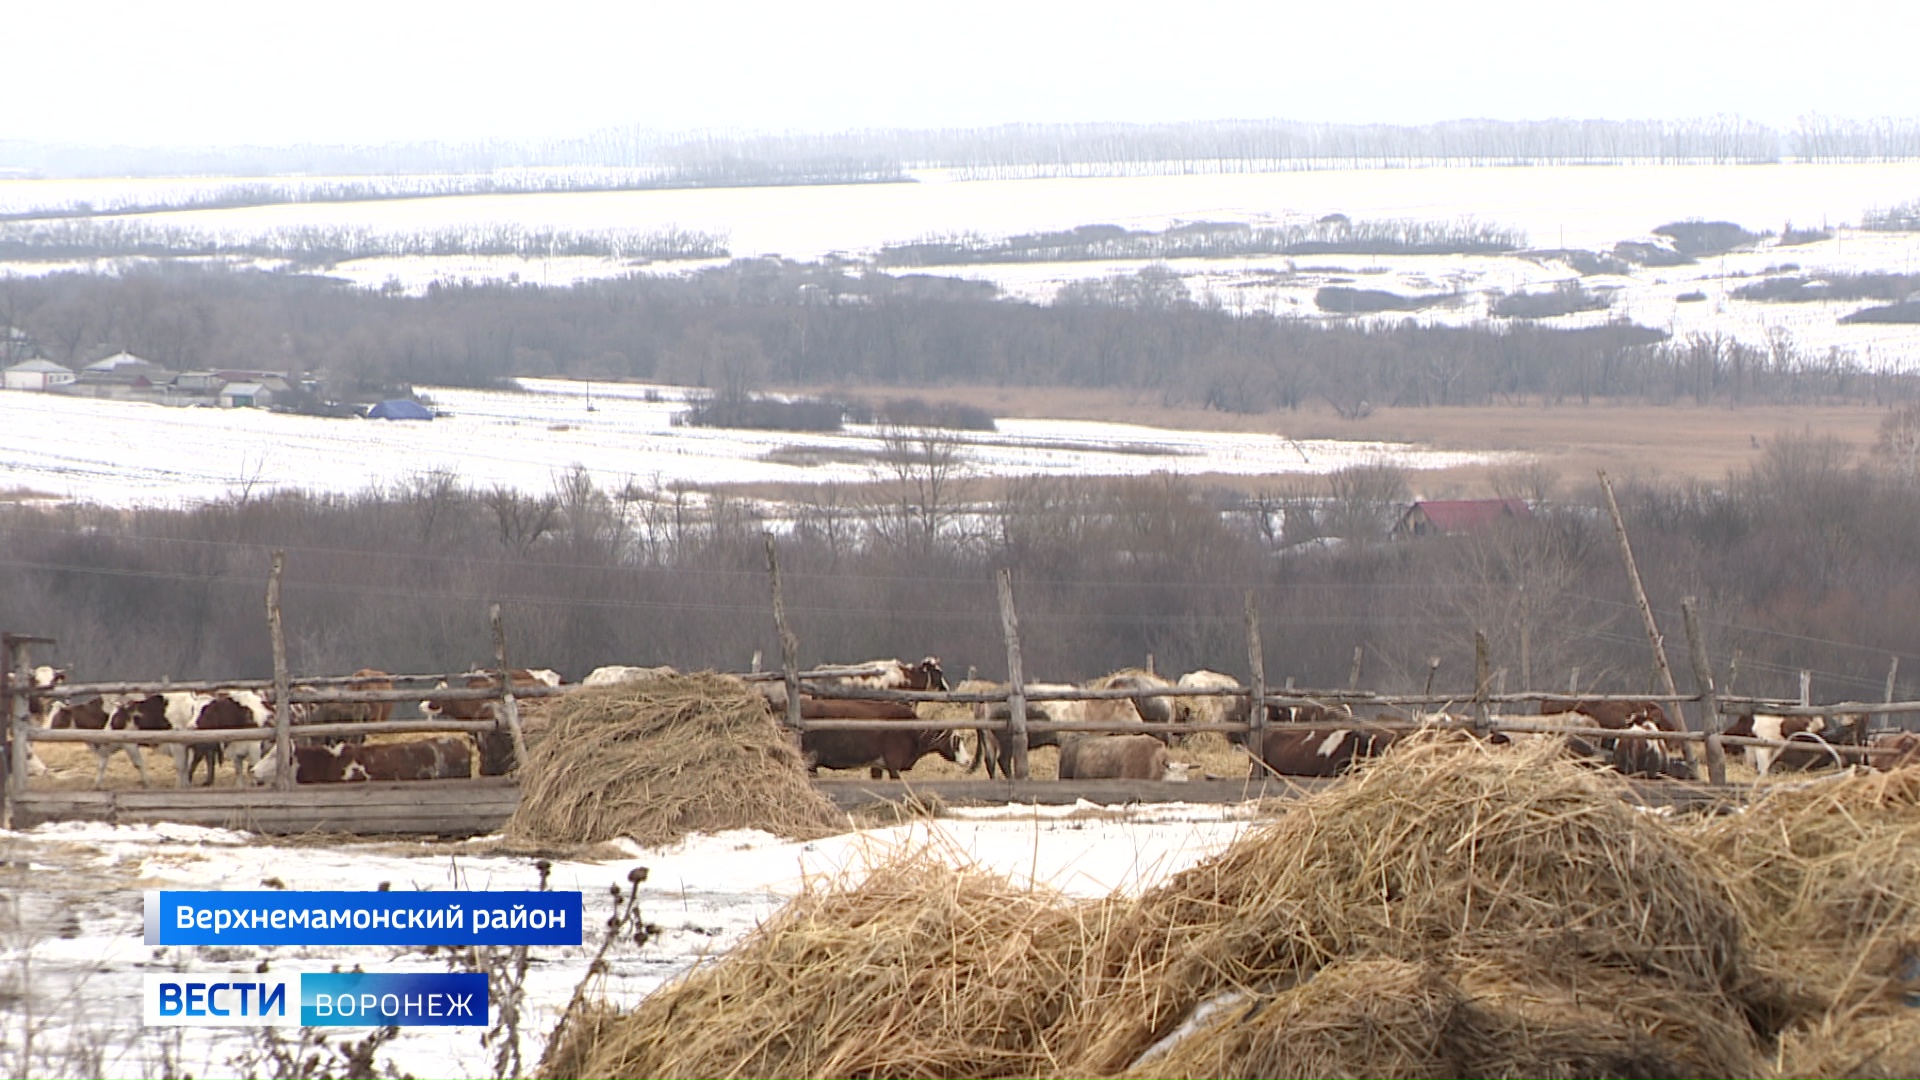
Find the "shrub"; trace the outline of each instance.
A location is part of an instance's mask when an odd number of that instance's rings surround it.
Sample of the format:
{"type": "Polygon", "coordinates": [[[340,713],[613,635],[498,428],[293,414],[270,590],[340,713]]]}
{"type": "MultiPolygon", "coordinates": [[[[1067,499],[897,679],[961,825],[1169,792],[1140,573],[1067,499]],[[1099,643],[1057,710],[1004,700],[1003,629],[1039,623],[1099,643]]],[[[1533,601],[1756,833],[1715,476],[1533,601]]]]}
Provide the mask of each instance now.
{"type": "Polygon", "coordinates": [[[1441,302],[1443,297],[1406,296],[1382,290],[1357,289],[1340,286],[1326,286],[1315,293],[1315,303],[1321,310],[1336,314],[1358,314],[1391,311],[1417,311],[1441,302]]]}
{"type": "Polygon", "coordinates": [[[1549,292],[1535,293],[1520,292],[1497,297],[1490,306],[1490,315],[1505,318],[1545,318],[1592,310],[1603,310],[1609,308],[1612,300],[1607,294],[1587,291],[1578,281],[1561,282],[1549,292]]]}
{"type": "Polygon", "coordinates": [[[1751,244],[1760,239],[1759,235],[1748,231],[1735,223],[1723,221],[1685,221],[1665,224],[1655,228],[1652,233],[1672,239],[1676,251],[1687,256],[1697,256],[1718,254],[1751,244]]]}
{"type": "Polygon", "coordinates": [[[1658,244],[1638,241],[1621,241],[1614,246],[1613,254],[1623,261],[1649,267],[1667,267],[1691,264],[1697,260],[1676,250],[1658,244]]]}
{"type": "Polygon", "coordinates": [[[870,413],[871,419],[857,421],[869,423],[875,422],[898,427],[991,431],[996,430],[996,421],[992,414],[980,407],[952,402],[929,403],[918,396],[899,399],[889,399],[876,408],[861,411],[870,413]]]}
{"type": "Polygon", "coordinates": [[[1920,323],[1920,301],[1910,301],[1883,306],[1864,309],[1837,320],[1842,324],[1909,324],[1920,323]]]}
{"type": "Polygon", "coordinates": [[[846,408],[842,403],[810,398],[786,399],[759,397],[748,395],[724,395],[699,402],[673,419],[676,424],[705,427],[797,431],[838,431],[842,429],[846,408]]]}

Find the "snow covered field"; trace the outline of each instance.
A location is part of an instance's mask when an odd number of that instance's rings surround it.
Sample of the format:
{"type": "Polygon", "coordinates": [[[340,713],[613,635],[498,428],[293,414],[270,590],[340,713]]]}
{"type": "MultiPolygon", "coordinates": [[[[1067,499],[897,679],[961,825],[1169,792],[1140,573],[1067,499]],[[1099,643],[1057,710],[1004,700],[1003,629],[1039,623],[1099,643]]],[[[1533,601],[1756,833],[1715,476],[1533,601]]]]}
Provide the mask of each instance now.
{"type": "MultiPolygon", "coordinates": [[[[445,971],[445,961],[410,951],[339,948],[158,948],[142,945],[142,889],[359,889],[534,889],[539,879],[531,857],[497,854],[485,840],[462,846],[394,843],[290,845],[239,833],[185,826],[113,826],[71,823],[0,835],[0,1072],[15,1076],[72,1074],[71,1040],[101,1047],[103,1076],[161,1076],[163,1055],[196,1077],[235,1075],[234,1059],[253,1044],[245,1029],[142,1029],[138,1004],[142,977],[147,972],[252,973],[265,961],[274,972],[319,971],[358,964],[371,971],[445,971]],[[21,1036],[34,1024],[36,1048],[25,1059],[21,1036]]],[[[674,847],[649,851],[629,844],[608,860],[555,862],[550,887],[584,892],[586,946],[536,950],[529,978],[528,1067],[582,975],[609,909],[608,886],[622,886],[635,865],[650,868],[639,895],[643,917],[665,931],[641,949],[616,948],[607,987],[613,1001],[630,1003],[704,956],[727,950],[801,888],[858,874],[894,852],[929,849],[957,866],[976,866],[1082,897],[1137,890],[1222,849],[1250,825],[1246,807],[1165,804],[1112,813],[1072,807],[954,809],[950,818],[793,844],[754,830],[693,837],[674,847]]],[[[472,1029],[411,1029],[382,1051],[401,1069],[415,1076],[490,1076],[491,1054],[472,1029]]],[[[365,1033],[339,1028],[348,1039],[365,1033]]]]}
{"type": "MultiPolygon", "coordinates": [[[[1875,366],[1920,367],[1920,327],[1839,326],[1836,319],[1869,304],[1765,304],[1732,299],[1729,291],[1756,275],[1791,262],[1803,272],[1913,272],[1920,236],[1847,230],[1867,213],[1920,199],[1920,162],[1867,165],[1587,166],[1333,170],[1249,174],[992,181],[956,180],[929,170],[909,184],[465,196],[170,212],[140,216],[140,223],[238,240],[309,226],[362,229],[375,234],[487,233],[502,227],[638,234],[678,228],[723,236],[734,257],[776,255],[809,261],[833,253],[864,259],[885,245],[966,234],[1000,237],[1103,223],[1150,231],[1200,221],[1269,225],[1308,222],[1335,212],[1359,220],[1479,221],[1524,230],[1536,249],[1606,250],[1618,241],[1646,239],[1662,223],[1693,219],[1733,221],[1755,232],[1834,226],[1834,239],[1790,248],[1769,247],[1693,265],[1585,278],[1586,287],[1614,295],[1613,313],[1681,335],[1719,333],[1766,347],[1789,339],[1801,352],[1818,356],[1838,347],[1875,366]],[[1695,291],[1707,299],[1683,304],[1677,297],[1695,291]]],[[[1577,276],[1563,263],[1515,256],[1319,256],[1179,260],[1172,265],[1194,297],[1233,310],[1319,317],[1312,294],[1329,282],[1416,295],[1459,294],[1450,305],[1407,317],[1455,325],[1485,320],[1492,293],[1542,289],[1577,276]]],[[[509,280],[558,285],[637,272],[623,259],[438,256],[352,260],[326,272],[364,286],[420,292],[435,281],[509,280]]],[[[0,211],[89,202],[102,206],[215,192],[240,182],[210,178],[198,181],[0,181],[0,211]]],[[[993,281],[1013,297],[1047,303],[1068,282],[1139,271],[1147,261],[913,267],[913,271],[993,281]]],[[[103,262],[0,264],[0,273],[115,267],[103,262]]],[[[1546,325],[1581,325],[1609,317],[1594,312],[1545,320],[1546,325]]],[[[641,267],[645,273],[686,273],[710,261],[641,267]]]]}
{"type": "MultiPolygon", "coordinates": [[[[527,393],[421,388],[446,415],[430,422],[323,419],[244,409],[183,408],[19,391],[0,392],[0,487],[113,505],[177,504],[286,487],[339,493],[383,486],[435,470],[451,470],[469,485],[546,493],[559,475],[583,464],[602,486],[689,484],[867,482],[880,476],[881,434],[858,425],[835,435],[674,427],[671,416],[686,407],[682,388],[593,383],[588,407],[587,383],[526,379],[527,393]]],[[[1436,469],[1489,460],[1496,455],[1431,451],[1403,444],[1289,439],[1283,435],[1210,433],[1086,421],[1003,420],[997,432],[960,432],[967,469],[977,476],[1324,473],[1353,463],[1392,461],[1413,469],[1436,469]]]]}

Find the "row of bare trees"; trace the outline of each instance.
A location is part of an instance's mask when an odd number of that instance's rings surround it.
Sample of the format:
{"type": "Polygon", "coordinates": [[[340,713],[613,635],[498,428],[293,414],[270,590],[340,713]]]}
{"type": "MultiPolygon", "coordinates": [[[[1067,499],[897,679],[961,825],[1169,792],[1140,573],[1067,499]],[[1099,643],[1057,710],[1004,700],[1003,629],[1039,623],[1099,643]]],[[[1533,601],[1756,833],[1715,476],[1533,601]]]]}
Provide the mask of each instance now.
{"type": "Polygon", "coordinates": [[[484,173],[524,167],[578,170],[577,183],[591,184],[595,169],[626,169],[713,183],[771,183],[893,176],[914,166],[948,167],[986,176],[1247,172],[1357,166],[1767,162],[1790,156],[1819,161],[1911,160],[1920,150],[1920,122],[1907,118],[1841,118],[1809,114],[1786,130],[1734,114],[1667,120],[1548,119],[1528,120],[1462,119],[1418,125],[1316,123],[1273,119],[1210,122],[1042,124],[932,130],[872,129],[833,133],[666,133],[638,127],[610,128],[572,139],[346,146],[211,148],[128,148],[11,144],[0,163],[60,175],[346,176],[372,174],[484,173]]]}
{"type": "MultiPolygon", "coordinates": [[[[610,491],[575,469],[540,494],[473,487],[444,472],[362,494],[243,497],[190,509],[0,508],[0,625],[60,639],[58,659],[90,678],[259,677],[270,665],[257,613],[270,550],[287,549],[284,599],[292,664],[298,671],[453,670],[488,658],[487,604],[505,605],[521,661],[578,676],[607,662],[743,669],[757,650],[777,656],[764,579],[763,532],[779,535],[788,609],[813,662],[939,654],[952,671],[1002,675],[994,572],[1013,568],[1032,674],[1075,679],[1155,657],[1164,672],[1210,666],[1244,676],[1243,595],[1255,589],[1264,618],[1270,679],[1345,686],[1363,647],[1363,684],[1381,690],[1418,690],[1436,661],[1442,688],[1471,682],[1473,630],[1487,634],[1509,690],[1561,688],[1577,668],[1581,687],[1648,690],[1649,658],[1595,491],[1535,467],[1502,475],[1500,494],[1534,501],[1534,516],[1465,536],[1391,538],[1406,501],[1406,476],[1377,465],[1274,485],[1248,496],[1177,478],[981,480],[934,434],[902,435],[871,484],[792,491],[779,514],[722,491],[629,484],[610,491]]],[[[1699,595],[1725,690],[1793,697],[1799,669],[1813,669],[1822,698],[1877,696],[1892,656],[1913,674],[1911,613],[1920,602],[1920,490],[1913,461],[1920,409],[1891,414],[1879,452],[1858,461],[1841,443],[1799,436],[1773,440],[1756,466],[1717,485],[1618,484],[1648,590],[1671,622],[1678,596],[1699,595]]]]}
{"type": "Polygon", "coordinates": [[[1762,347],[1711,334],[1672,342],[1660,331],[1623,323],[1571,331],[1522,325],[1469,327],[1371,326],[1281,318],[1195,301],[1175,277],[1151,272],[1082,286],[1047,307],[998,300],[991,285],[954,279],[847,272],[844,268],[753,259],[684,278],[640,277],[556,289],[502,284],[439,287],[420,299],[367,291],[311,278],[174,267],[118,274],[0,278],[0,324],[28,334],[53,360],[79,364],[124,348],[172,367],[309,370],[342,390],[400,384],[497,385],[516,375],[649,379],[737,392],[765,384],[912,386],[917,394],[944,383],[1134,388],[1166,401],[1254,412],[1326,403],[1357,416],[1370,407],[1611,400],[1714,402],[1899,401],[1920,395],[1920,378],[1870,369],[1849,355],[1810,353],[1783,332],[1762,347]]]}

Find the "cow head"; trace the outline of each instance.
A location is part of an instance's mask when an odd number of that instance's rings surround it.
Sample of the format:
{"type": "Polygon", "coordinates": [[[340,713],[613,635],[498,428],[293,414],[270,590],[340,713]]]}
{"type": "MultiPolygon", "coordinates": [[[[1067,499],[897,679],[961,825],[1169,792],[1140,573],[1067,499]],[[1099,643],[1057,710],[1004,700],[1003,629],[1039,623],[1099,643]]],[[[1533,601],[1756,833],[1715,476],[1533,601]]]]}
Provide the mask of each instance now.
{"type": "Polygon", "coordinates": [[[911,669],[910,686],[915,689],[947,692],[950,688],[938,659],[932,656],[927,656],[911,669]]]}

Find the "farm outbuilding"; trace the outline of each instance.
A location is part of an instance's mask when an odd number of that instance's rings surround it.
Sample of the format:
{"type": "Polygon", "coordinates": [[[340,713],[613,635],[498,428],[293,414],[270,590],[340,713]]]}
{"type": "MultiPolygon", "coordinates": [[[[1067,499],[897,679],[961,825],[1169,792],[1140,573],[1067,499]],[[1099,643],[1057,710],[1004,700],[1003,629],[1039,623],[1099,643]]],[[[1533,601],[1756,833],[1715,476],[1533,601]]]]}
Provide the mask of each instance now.
{"type": "Polygon", "coordinates": [[[220,391],[219,402],[222,408],[267,407],[272,404],[273,393],[259,383],[229,383],[220,391]]]}
{"type": "Polygon", "coordinates": [[[379,402],[366,413],[368,419],[420,420],[431,420],[435,417],[431,410],[417,402],[407,399],[392,399],[379,402]]]}
{"type": "Polygon", "coordinates": [[[73,371],[59,364],[43,359],[33,359],[9,367],[4,370],[4,389],[16,390],[43,391],[74,382],[76,377],[73,371]]]}

